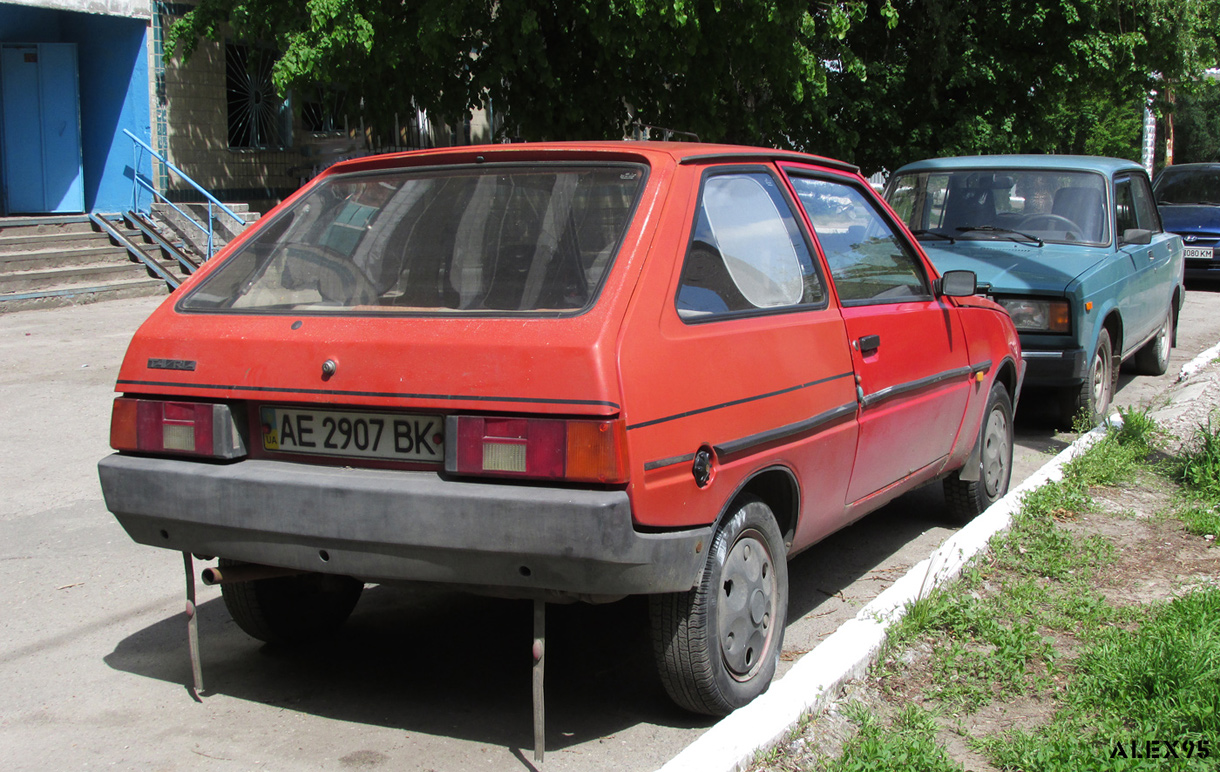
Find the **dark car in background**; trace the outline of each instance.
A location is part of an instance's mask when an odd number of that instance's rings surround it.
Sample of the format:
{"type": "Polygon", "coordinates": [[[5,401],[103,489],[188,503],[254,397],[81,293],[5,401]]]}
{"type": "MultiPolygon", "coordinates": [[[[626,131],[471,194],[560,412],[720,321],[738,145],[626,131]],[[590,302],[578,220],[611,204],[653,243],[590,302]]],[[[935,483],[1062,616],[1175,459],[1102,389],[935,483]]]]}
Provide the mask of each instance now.
{"type": "Polygon", "coordinates": [[[1196,163],[1168,166],[1159,173],[1154,184],[1154,194],[1165,230],[1183,238],[1186,276],[1190,278],[1220,278],[1220,213],[1220,163],[1196,163]]]}

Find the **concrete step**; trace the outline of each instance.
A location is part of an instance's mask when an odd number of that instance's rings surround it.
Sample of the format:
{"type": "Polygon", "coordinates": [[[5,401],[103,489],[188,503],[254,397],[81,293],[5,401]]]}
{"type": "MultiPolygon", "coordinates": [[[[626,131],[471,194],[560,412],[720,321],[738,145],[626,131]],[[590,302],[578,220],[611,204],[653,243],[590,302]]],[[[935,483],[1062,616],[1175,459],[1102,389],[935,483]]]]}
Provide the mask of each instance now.
{"type": "MultiPolygon", "coordinates": [[[[207,256],[207,234],[180,213],[164,203],[155,203],[151,208],[151,214],[160,231],[169,240],[183,243],[195,255],[202,258],[207,256]]],[[[245,220],[244,224],[237,223],[227,214],[213,207],[212,212],[213,242],[213,253],[218,251],[260,217],[260,213],[251,211],[247,204],[225,204],[245,220]]],[[[199,223],[206,224],[208,216],[207,204],[184,203],[177,206],[192,215],[199,223]]]]}
{"type": "Polygon", "coordinates": [[[122,263],[130,261],[126,248],[111,244],[107,236],[99,245],[73,248],[53,248],[12,253],[0,253],[0,276],[14,272],[90,265],[101,262],[111,262],[122,263]]]}
{"type": "MultiPolygon", "coordinates": [[[[41,233],[17,235],[8,235],[0,234],[0,255],[42,251],[52,247],[64,247],[68,248],[85,247],[100,244],[109,244],[110,240],[108,234],[92,231],[73,231],[60,233],[41,233]]],[[[138,232],[124,230],[130,237],[136,237],[138,232]]]]}
{"type": "MultiPolygon", "coordinates": [[[[147,277],[150,273],[144,264],[127,260],[122,262],[95,263],[81,266],[73,266],[11,272],[0,275],[0,293],[10,294],[25,293],[76,286],[93,286],[121,280],[147,277]]],[[[177,276],[176,263],[158,262],[173,274],[177,276]]]]}
{"type": "Polygon", "coordinates": [[[136,278],[116,280],[92,285],[80,285],[74,284],[58,287],[47,287],[36,291],[22,292],[10,292],[0,291],[0,314],[17,311],[59,307],[104,301],[166,294],[167,290],[165,282],[159,279],[136,278]]]}
{"type": "Polygon", "coordinates": [[[93,226],[86,215],[66,215],[64,216],[34,216],[0,217],[0,236],[47,235],[58,235],[74,233],[87,233],[94,232],[93,226]]]}

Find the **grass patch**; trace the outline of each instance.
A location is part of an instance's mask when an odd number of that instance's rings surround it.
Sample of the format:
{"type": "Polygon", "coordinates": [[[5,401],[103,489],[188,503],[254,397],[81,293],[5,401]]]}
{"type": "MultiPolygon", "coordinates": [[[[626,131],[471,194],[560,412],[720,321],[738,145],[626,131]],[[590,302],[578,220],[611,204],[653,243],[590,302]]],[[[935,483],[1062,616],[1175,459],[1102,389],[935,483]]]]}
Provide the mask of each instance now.
{"type": "Polygon", "coordinates": [[[856,704],[848,707],[850,719],[859,726],[859,731],[846,745],[841,756],[831,762],[827,768],[828,772],[880,772],[884,770],[918,770],[922,772],[960,772],[963,768],[951,760],[936,740],[937,725],[931,715],[916,705],[907,705],[887,727],[873,714],[856,704]]]}
{"type": "Polygon", "coordinates": [[[1085,487],[1093,485],[1112,485],[1131,478],[1163,444],[1164,432],[1151,417],[1149,409],[1119,408],[1118,412],[1122,420],[1120,425],[1107,427],[1106,433],[1085,452],[1072,459],[1063,469],[1065,484],[1085,487]]]}
{"type": "Polygon", "coordinates": [[[1053,652],[1049,641],[1040,634],[1035,624],[1007,613],[995,599],[985,599],[962,582],[954,584],[960,591],[938,591],[912,605],[893,637],[896,646],[904,646],[923,637],[936,643],[936,654],[930,663],[931,688],[929,695],[954,711],[971,712],[995,698],[1019,694],[1032,687],[1046,686],[1046,678],[1031,669],[1035,661],[1044,664],[1047,671],[1053,669],[1053,652]]]}
{"type": "MultiPolygon", "coordinates": [[[[923,692],[933,709],[945,714],[966,715],[994,700],[1043,693],[1057,705],[1048,723],[1034,733],[1018,730],[971,742],[1000,768],[1030,770],[1215,769],[1215,758],[1201,759],[1197,750],[1204,739],[1215,756],[1220,735],[1220,590],[1201,591],[1159,606],[1114,606],[1091,585],[1098,570],[1116,560],[1116,546],[1102,536],[1075,533],[1062,525],[1094,510],[1089,488],[1129,480],[1151,464],[1163,444],[1162,433],[1145,411],[1123,411],[1124,421],[1065,466],[1063,479],[1028,494],[1010,530],[993,538],[987,557],[971,564],[957,581],[914,603],[891,632],[886,656],[877,672],[883,680],[902,674],[892,654],[920,644],[934,652],[923,665],[923,692]],[[1177,759],[1130,759],[1147,741],[1172,742],[1177,759]],[[1058,662],[1051,635],[1079,641],[1079,657],[1066,664],[1058,662]]],[[[925,747],[918,716],[908,710],[887,729],[871,716],[860,719],[860,737],[845,765],[831,769],[959,768],[935,766],[948,760],[925,747]],[[900,747],[912,754],[909,761],[893,761],[900,747]]],[[[1193,533],[1220,531],[1220,513],[1204,492],[1213,483],[1220,496],[1220,436],[1209,428],[1196,438],[1197,450],[1182,463],[1179,480],[1197,491],[1190,507],[1179,512],[1193,533]]]]}
{"type": "Polygon", "coordinates": [[[1036,736],[1018,731],[980,743],[996,764],[1004,768],[1041,770],[1216,769],[1216,758],[1202,758],[1197,751],[1202,740],[1216,754],[1216,738],[1220,736],[1220,590],[1200,591],[1157,607],[1135,633],[1116,629],[1083,651],[1065,695],[1065,703],[1050,726],[1042,728],[1036,736]],[[1176,759],[1163,746],[1158,753],[1166,758],[1132,759],[1134,748],[1146,751],[1146,742],[1172,743],[1176,759]]]}
{"type": "Polygon", "coordinates": [[[1220,428],[1213,428],[1209,419],[1208,426],[1197,428],[1192,444],[1184,451],[1179,474],[1181,482],[1192,492],[1202,498],[1213,503],[1220,503],[1220,428]]]}
{"type": "Polygon", "coordinates": [[[1220,427],[1213,427],[1209,419],[1208,425],[1197,428],[1191,442],[1184,450],[1176,471],[1176,478],[1184,486],[1186,494],[1176,507],[1173,515],[1183,522],[1188,532],[1197,535],[1220,537],[1220,427]]]}
{"type": "Polygon", "coordinates": [[[1220,537],[1220,509],[1209,501],[1191,500],[1181,504],[1175,509],[1173,516],[1182,521],[1188,533],[1204,536],[1220,537]]]}

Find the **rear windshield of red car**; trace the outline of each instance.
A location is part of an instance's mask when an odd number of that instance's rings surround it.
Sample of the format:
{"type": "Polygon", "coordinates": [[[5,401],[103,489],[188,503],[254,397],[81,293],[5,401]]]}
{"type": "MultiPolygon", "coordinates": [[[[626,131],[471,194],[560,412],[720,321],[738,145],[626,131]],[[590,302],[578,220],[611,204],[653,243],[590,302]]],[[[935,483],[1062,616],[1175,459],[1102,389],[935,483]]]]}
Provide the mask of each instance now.
{"type": "Polygon", "coordinates": [[[330,176],[258,230],[178,305],[179,310],[200,312],[473,315],[560,314],[577,313],[592,306],[628,227],[647,172],[638,165],[489,165],[371,172],[330,176]]]}

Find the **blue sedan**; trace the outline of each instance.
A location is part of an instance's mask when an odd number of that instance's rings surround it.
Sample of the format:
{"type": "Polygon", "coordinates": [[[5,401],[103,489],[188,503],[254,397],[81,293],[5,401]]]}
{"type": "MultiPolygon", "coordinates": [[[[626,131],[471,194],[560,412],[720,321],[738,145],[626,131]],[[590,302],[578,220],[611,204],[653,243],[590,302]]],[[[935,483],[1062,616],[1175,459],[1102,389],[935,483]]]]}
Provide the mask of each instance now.
{"type": "Polygon", "coordinates": [[[1190,278],[1220,278],[1220,212],[1220,163],[1198,163],[1168,166],[1159,173],[1153,187],[1163,224],[1166,230],[1181,236],[1185,244],[1184,254],[1186,275],[1190,278]]]}
{"type": "Polygon", "coordinates": [[[1120,365],[1128,359],[1141,374],[1165,373],[1184,295],[1182,239],[1162,228],[1147,172],[1136,163],[1112,158],[1038,155],[996,155],[925,160],[902,167],[891,178],[886,189],[887,200],[916,236],[938,270],[973,270],[997,301],[1008,309],[1020,334],[1027,370],[1026,387],[1052,390],[1062,424],[1071,425],[1079,416],[1093,424],[1108,413],[1120,365]]]}

